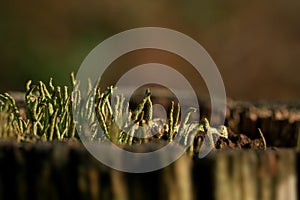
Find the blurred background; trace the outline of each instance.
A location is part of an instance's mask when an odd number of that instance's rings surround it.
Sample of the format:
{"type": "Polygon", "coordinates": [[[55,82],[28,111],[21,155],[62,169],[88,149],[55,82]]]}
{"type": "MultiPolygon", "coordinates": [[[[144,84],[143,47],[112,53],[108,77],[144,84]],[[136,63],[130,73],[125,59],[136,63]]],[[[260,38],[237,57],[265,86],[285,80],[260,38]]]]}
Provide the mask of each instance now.
{"type": "MultiPolygon", "coordinates": [[[[41,1],[3,0],[0,6],[0,65],[1,69],[0,78],[0,91],[25,90],[25,83],[28,79],[48,81],[50,77],[54,78],[55,84],[69,85],[69,72],[77,71],[86,55],[99,43],[112,35],[132,28],[148,26],[155,26],[173,29],[188,35],[198,41],[208,52],[217,65],[223,78],[228,97],[244,100],[284,100],[295,101],[300,99],[300,67],[300,0],[264,0],[242,1],[234,0],[192,1],[166,0],[156,1],[140,0],[136,1],[84,0],[49,0],[41,1]]],[[[139,58],[134,59],[143,60],[143,54],[139,58]]]]}

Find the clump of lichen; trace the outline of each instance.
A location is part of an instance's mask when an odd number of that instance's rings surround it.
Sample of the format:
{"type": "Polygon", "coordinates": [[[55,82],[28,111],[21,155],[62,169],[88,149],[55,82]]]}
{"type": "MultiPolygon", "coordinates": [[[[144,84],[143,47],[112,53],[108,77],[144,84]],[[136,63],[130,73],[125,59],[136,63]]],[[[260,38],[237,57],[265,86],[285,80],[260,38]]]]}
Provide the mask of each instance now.
{"type": "Polygon", "coordinates": [[[58,86],[54,87],[51,78],[47,85],[41,81],[36,85],[32,84],[32,81],[28,81],[26,85],[25,100],[25,116],[20,116],[20,110],[16,104],[14,99],[7,93],[0,95],[0,114],[1,118],[0,133],[0,138],[6,140],[15,139],[18,141],[25,141],[32,142],[38,140],[48,141],[57,140],[63,140],[66,138],[75,138],[75,132],[76,134],[75,126],[73,122],[71,107],[71,97],[66,86],[62,88],[58,86]]]}
{"type": "Polygon", "coordinates": [[[18,141],[22,140],[21,139],[22,134],[26,132],[27,123],[21,118],[20,114],[19,109],[16,105],[15,100],[7,93],[4,94],[0,94],[0,138],[3,139],[13,139],[18,141]]]}
{"type": "Polygon", "coordinates": [[[194,144],[194,138],[198,132],[208,135],[211,147],[214,147],[213,134],[220,136],[227,137],[226,130],[222,132],[210,127],[208,120],[204,119],[199,122],[191,122],[190,115],[197,110],[191,108],[189,112],[180,120],[180,104],[176,105],[172,102],[166,120],[152,118],[152,110],[151,91],[147,90],[143,99],[133,110],[129,110],[129,102],[126,102],[124,96],[119,96],[113,97],[114,88],[112,86],[101,92],[99,87],[92,87],[90,83],[88,84],[87,93],[83,95],[79,89],[80,82],[76,80],[72,72],[71,79],[73,87],[72,91],[66,86],[62,87],[53,85],[52,78],[47,84],[41,81],[37,84],[32,84],[32,81],[28,81],[26,85],[25,102],[25,115],[20,115],[20,110],[16,104],[14,98],[7,93],[0,95],[0,139],[5,140],[15,140],[19,142],[51,141],[55,140],[62,141],[73,139],[77,140],[80,139],[97,142],[103,142],[109,140],[117,144],[124,144],[131,145],[163,140],[167,142],[172,142],[176,138],[177,142],[185,146],[190,146],[190,151],[194,151],[193,146],[199,146],[199,144],[194,144]],[[115,98],[113,107],[111,104],[111,98],[115,98]],[[78,132],[86,133],[79,138],[78,132]]]}

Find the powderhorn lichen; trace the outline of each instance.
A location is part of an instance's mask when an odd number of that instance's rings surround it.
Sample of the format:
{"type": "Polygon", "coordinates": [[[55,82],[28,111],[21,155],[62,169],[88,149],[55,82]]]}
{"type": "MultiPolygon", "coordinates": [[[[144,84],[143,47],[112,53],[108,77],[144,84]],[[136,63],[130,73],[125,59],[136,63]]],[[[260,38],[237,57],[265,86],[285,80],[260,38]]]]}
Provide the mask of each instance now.
{"type": "MultiPolygon", "coordinates": [[[[129,110],[129,104],[123,96],[113,97],[114,88],[112,85],[101,93],[100,88],[93,88],[89,81],[87,92],[84,98],[79,89],[80,82],[76,80],[72,72],[71,79],[73,87],[72,93],[67,86],[62,87],[53,85],[52,77],[47,84],[41,81],[34,85],[30,79],[26,84],[25,101],[26,116],[21,116],[17,105],[12,97],[8,93],[0,94],[0,139],[13,139],[20,142],[24,141],[33,142],[37,140],[48,141],[57,140],[62,141],[70,139],[79,139],[76,129],[83,130],[87,130],[86,138],[80,138],[98,142],[110,140],[118,144],[128,144],[128,145],[145,143],[150,141],[165,140],[171,143],[177,134],[182,138],[181,144],[194,146],[194,137],[197,132],[205,132],[209,137],[211,147],[214,147],[213,133],[223,137],[229,137],[225,126],[218,130],[210,127],[208,120],[206,118],[198,122],[190,122],[191,114],[197,110],[190,108],[189,112],[180,120],[181,111],[179,103],[175,106],[173,101],[168,112],[167,122],[161,122],[161,119],[153,119],[151,95],[151,91],[148,88],[143,99],[133,110],[129,110]],[[79,120],[73,117],[77,116],[84,122],[79,125],[79,120]],[[113,107],[110,102],[110,98],[115,98],[113,107]],[[100,135],[101,128],[104,133],[105,137],[100,135]],[[156,130],[157,133],[148,132],[156,130]],[[151,129],[145,127],[150,125],[151,129]],[[89,99],[86,102],[83,98],[89,99]]],[[[194,151],[192,146],[189,150],[194,151]]]]}

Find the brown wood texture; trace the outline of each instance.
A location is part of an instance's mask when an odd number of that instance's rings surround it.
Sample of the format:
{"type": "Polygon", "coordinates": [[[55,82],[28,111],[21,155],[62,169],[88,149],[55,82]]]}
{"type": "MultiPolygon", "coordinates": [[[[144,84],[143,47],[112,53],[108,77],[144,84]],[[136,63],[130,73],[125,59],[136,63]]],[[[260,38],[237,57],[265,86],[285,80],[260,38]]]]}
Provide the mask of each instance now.
{"type": "MultiPolygon", "coordinates": [[[[297,143],[297,139],[300,128],[300,103],[274,102],[256,102],[234,101],[229,99],[227,102],[226,118],[225,125],[235,133],[242,133],[246,135],[252,139],[261,137],[258,130],[259,127],[263,133],[266,140],[267,146],[286,147],[296,147],[297,143]]],[[[210,116],[210,102],[207,100],[205,100],[200,103],[203,116],[210,116]]]]}
{"type": "Polygon", "coordinates": [[[297,200],[297,176],[299,181],[297,166],[300,158],[293,149],[284,149],[261,151],[251,151],[240,150],[218,151],[213,152],[208,156],[202,159],[185,155],[166,168],[153,172],[141,174],[136,174],[120,172],[103,165],[92,157],[81,145],[74,143],[40,143],[34,144],[24,143],[20,144],[1,142],[0,147],[0,199],[122,199],[126,200],[139,199],[176,199],[180,200],[199,199],[233,200],[246,199],[260,199],[297,200]]]}

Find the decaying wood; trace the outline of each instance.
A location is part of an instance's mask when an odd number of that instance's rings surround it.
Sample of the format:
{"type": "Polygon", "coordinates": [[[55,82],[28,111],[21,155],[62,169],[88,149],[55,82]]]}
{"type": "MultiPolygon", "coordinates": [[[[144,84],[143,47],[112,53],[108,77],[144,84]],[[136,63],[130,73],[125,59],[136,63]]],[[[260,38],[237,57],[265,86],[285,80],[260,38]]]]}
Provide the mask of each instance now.
{"type": "MultiPolygon", "coordinates": [[[[229,99],[227,102],[226,118],[225,125],[235,133],[242,133],[246,135],[252,139],[260,137],[259,128],[263,132],[267,145],[267,146],[286,147],[296,147],[297,145],[298,131],[300,127],[300,103],[282,102],[256,102],[234,101],[229,99]]],[[[202,115],[206,116],[210,116],[210,101],[205,100],[200,103],[201,107],[202,115]]]]}
{"type": "MultiPolygon", "coordinates": [[[[92,157],[79,143],[39,143],[35,144],[25,143],[1,143],[0,144],[0,199],[114,199],[199,199],[214,199],[219,200],[258,199],[286,199],[293,200],[297,199],[297,161],[296,151],[289,149],[258,151],[233,150],[229,151],[214,151],[209,156],[202,159],[196,158],[192,159],[189,155],[185,154],[178,161],[163,169],[145,174],[136,174],[120,172],[103,165],[92,157]]],[[[298,163],[300,157],[298,153],[298,163]]]]}
{"type": "MultiPolygon", "coordinates": [[[[229,134],[236,133],[243,133],[252,139],[264,137],[264,143],[269,147],[294,147],[290,149],[268,149],[264,151],[252,150],[226,150],[214,151],[208,156],[202,159],[186,154],[174,163],[163,169],[153,172],[141,174],[135,174],[120,172],[105,166],[91,156],[82,145],[76,142],[60,143],[22,143],[0,142],[0,199],[122,199],[126,200],[137,199],[176,199],[180,200],[199,199],[233,200],[246,199],[279,200],[284,199],[295,200],[299,198],[300,180],[298,173],[300,169],[300,152],[296,153],[295,146],[300,147],[300,104],[285,103],[253,103],[228,100],[225,125],[229,128],[229,134]]],[[[210,108],[208,101],[201,101],[201,115],[209,118],[210,108]]],[[[22,100],[16,102],[22,107],[22,100]]],[[[216,121],[222,117],[216,116],[216,121]]],[[[123,147],[129,149],[133,147],[123,147]]]]}

